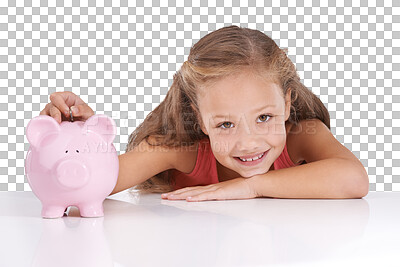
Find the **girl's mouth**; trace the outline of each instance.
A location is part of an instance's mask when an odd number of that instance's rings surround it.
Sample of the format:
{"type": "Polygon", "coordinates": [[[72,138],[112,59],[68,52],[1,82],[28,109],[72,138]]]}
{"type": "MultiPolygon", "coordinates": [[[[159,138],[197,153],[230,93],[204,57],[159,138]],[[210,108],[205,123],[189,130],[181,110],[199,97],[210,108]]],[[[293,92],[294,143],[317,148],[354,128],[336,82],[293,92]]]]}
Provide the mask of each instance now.
{"type": "Polygon", "coordinates": [[[262,153],[257,156],[256,156],[251,159],[242,159],[239,157],[234,157],[236,161],[238,161],[241,165],[248,166],[254,166],[261,163],[264,159],[268,153],[269,151],[269,150],[262,153]]]}

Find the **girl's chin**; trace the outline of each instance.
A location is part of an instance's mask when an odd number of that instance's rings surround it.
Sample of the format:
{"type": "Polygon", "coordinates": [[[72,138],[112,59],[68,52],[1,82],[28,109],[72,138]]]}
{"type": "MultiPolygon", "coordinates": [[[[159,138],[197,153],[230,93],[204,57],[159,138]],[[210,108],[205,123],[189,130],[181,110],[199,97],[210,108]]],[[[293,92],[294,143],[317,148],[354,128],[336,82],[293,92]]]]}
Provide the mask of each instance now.
{"type": "Polygon", "coordinates": [[[237,172],[242,176],[240,177],[246,178],[250,178],[257,175],[261,175],[266,173],[269,172],[269,169],[263,172],[264,171],[245,172],[244,173],[239,171],[237,172]]]}

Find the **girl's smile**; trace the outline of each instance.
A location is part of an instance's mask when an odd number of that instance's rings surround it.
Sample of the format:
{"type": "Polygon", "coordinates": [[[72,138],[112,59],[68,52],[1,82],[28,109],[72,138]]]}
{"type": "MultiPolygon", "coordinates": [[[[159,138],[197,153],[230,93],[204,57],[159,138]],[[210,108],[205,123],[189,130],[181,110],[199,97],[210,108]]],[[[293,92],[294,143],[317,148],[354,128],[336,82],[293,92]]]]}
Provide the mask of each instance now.
{"type": "Polygon", "coordinates": [[[234,157],[236,161],[240,164],[244,166],[255,166],[263,162],[267,155],[269,151],[270,150],[266,151],[265,151],[260,154],[243,158],[241,157],[234,157]]]}

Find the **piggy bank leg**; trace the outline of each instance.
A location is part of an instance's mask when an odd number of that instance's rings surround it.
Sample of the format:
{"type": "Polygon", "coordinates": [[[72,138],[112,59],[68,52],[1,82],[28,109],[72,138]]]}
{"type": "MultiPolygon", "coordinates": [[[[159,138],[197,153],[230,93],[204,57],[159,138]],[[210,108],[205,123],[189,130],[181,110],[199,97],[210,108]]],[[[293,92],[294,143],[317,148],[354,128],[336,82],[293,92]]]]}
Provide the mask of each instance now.
{"type": "Polygon", "coordinates": [[[41,215],[44,218],[58,218],[63,217],[65,208],[66,208],[65,206],[53,205],[52,205],[44,203],[43,204],[41,215]]]}
{"type": "Polygon", "coordinates": [[[80,215],[83,217],[100,217],[104,216],[103,205],[102,206],[103,201],[98,201],[100,202],[91,203],[87,203],[79,205],[80,215]]]}

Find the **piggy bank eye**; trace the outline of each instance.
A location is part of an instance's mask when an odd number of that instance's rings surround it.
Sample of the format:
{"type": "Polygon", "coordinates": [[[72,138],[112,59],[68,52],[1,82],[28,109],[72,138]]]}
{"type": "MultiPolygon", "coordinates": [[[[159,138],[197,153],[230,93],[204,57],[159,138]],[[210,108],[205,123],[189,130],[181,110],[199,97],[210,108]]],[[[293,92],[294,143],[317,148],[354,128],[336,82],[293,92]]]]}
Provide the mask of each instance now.
{"type": "Polygon", "coordinates": [[[68,153],[68,150],[66,150],[65,153],[68,153]]]}
{"type": "Polygon", "coordinates": [[[79,153],[79,150],[76,150],[77,153],[79,153]]]}

